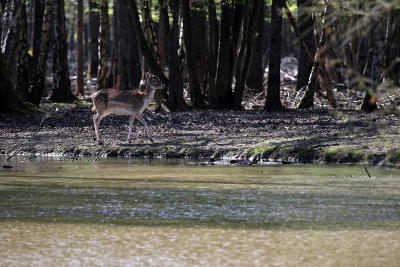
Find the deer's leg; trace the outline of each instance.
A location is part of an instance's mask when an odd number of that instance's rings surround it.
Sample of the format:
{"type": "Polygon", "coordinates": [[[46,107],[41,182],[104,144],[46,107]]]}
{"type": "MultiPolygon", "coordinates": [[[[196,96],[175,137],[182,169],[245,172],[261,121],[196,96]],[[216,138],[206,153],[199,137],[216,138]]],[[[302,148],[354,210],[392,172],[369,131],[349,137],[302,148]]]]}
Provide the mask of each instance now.
{"type": "Polygon", "coordinates": [[[151,135],[150,133],[146,122],[141,115],[142,114],[136,114],[136,118],[144,125],[146,132],[151,142],[154,142],[154,140],[151,135]]]}
{"type": "Polygon", "coordinates": [[[96,141],[99,142],[100,142],[99,129],[99,125],[102,118],[98,113],[93,116],[93,118],[94,124],[96,136],[96,141]]]}
{"type": "Polygon", "coordinates": [[[128,139],[127,139],[130,144],[131,141],[132,130],[133,124],[135,117],[134,115],[131,115],[129,121],[129,128],[128,139]]]}

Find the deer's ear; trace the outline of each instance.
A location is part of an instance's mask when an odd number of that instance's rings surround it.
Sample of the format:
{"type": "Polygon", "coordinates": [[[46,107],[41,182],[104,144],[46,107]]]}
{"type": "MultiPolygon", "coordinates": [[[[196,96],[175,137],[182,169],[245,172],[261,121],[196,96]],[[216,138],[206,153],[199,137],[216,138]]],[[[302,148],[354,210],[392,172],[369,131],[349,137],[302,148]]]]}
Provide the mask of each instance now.
{"type": "Polygon", "coordinates": [[[146,72],[145,75],[146,79],[150,79],[152,76],[153,75],[149,72],[146,72]]]}

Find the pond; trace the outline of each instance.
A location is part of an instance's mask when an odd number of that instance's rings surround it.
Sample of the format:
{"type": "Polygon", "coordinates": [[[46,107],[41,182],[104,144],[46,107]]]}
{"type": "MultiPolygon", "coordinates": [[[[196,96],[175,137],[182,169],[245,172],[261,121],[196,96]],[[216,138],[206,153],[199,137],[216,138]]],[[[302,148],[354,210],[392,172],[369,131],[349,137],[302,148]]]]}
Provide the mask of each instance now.
{"type": "Polygon", "coordinates": [[[183,265],[216,266],[221,265],[272,266],[281,265],[398,266],[400,261],[400,170],[367,167],[373,178],[368,178],[363,166],[335,165],[213,166],[202,166],[198,162],[186,160],[112,159],[81,158],[75,161],[44,157],[33,160],[18,158],[13,161],[14,169],[0,169],[0,266],[96,266],[172,266],[183,265]]]}

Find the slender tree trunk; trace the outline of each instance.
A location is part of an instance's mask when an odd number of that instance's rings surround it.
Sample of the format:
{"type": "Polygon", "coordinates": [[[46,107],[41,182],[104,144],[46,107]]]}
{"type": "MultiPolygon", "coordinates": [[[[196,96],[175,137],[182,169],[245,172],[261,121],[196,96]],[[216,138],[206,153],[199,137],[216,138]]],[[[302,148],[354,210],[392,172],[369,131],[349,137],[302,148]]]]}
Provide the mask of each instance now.
{"type": "MultiPolygon", "coordinates": [[[[297,0],[298,9],[298,13],[297,24],[298,25],[300,34],[313,58],[315,54],[316,49],[315,38],[313,29],[314,25],[312,17],[312,0],[297,0]]],[[[298,75],[296,87],[296,90],[301,90],[307,86],[313,64],[310,62],[309,57],[301,46],[299,44],[298,55],[298,75]]]]}
{"type": "Polygon", "coordinates": [[[330,14],[332,7],[328,0],[326,2],[322,22],[323,27],[313,62],[313,66],[305,92],[305,93],[298,106],[298,108],[309,108],[313,107],[314,103],[314,94],[317,88],[318,84],[318,79],[319,76],[320,84],[324,86],[327,94],[326,98],[327,98],[331,106],[335,108],[336,104],[331,86],[327,76],[327,73],[325,67],[325,50],[327,49],[326,42],[330,33],[329,25],[326,21],[327,14],[330,14]]]}
{"type": "Polygon", "coordinates": [[[231,38],[232,38],[233,16],[233,7],[231,3],[221,2],[221,17],[220,36],[217,73],[216,87],[217,89],[216,100],[217,106],[215,107],[224,109],[232,107],[232,98],[233,96],[232,91],[231,64],[233,64],[232,57],[231,57],[233,48],[231,38]]]}
{"type": "Polygon", "coordinates": [[[119,61],[119,48],[120,44],[119,35],[120,28],[119,24],[120,18],[119,11],[121,3],[121,1],[116,1],[114,4],[113,9],[113,13],[112,22],[114,31],[113,32],[112,52],[111,55],[111,72],[110,70],[112,77],[112,88],[115,89],[120,89],[120,82],[119,61]]]}
{"type": "Polygon", "coordinates": [[[164,75],[163,71],[157,61],[153,54],[152,49],[148,45],[140,24],[138,12],[135,0],[128,0],[128,4],[132,17],[133,21],[133,25],[136,37],[143,55],[145,58],[147,63],[153,74],[157,76],[161,81],[164,85],[168,85],[168,78],[164,75]]]}
{"type": "Polygon", "coordinates": [[[234,107],[237,109],[242,109],[241,103],[243,98],[244,89],[250,68],[251,60],[253,56],[254,46],[256,34],[258,19],[258,15],[261,8],[262,1],[255,1],[250,5],[249,3],[244,10],[245,10],[245,15],[243,27],[243,38],[242,43],[239,54],[237,63],[236,78],[236,82],[234,94],[234,107]]]}
{"type": "Polygon", "coordinates": [[[201,93],[200,84],[196,71],[196,64],[194,58],[193,44],[192,40],[191,31],[192,28],[191,23],[191,15],[189,2],[185,0],[181,0],[182,9],[183,23],[184,39],[184,43],[186,51],[186,66],[188,70],[189,75],[189,79],[190,95],[192,103],[194,107],[199,108],[205,104],[204,99],[201,93]]]}
{"type": "Polygon", "coordinates": [[[131,15],[126,8],[127,4],[127,0],[122,0],[117,2],[118,10],[118,26],[117,30],[118,36],[118,69],[120,85],[120,88],[124,90],[138,88],[139,83],[141,79],[141,71],[139,59],[139,52],[137,42],[134,31],[130,26],[132,23],[131,15]]]}
{"type": "MultiPolygon", "coordinates": [[[[37,68],[37,67],[40,51],[41,43],[41,39],[43,20],[45,8],[45,0],[34,0],[34,17],[33,38],[33,42],[32,47],[33,55],[32,66],[33,64],[35,71],[37,68]]],[[[36,72],[32,70],[30,77],[31,82],[34,77],[35,73],[36,72]]]]}
{"type": "Polygon", "coordinates": [[[372,54],[371,71],[370,69],[369,77],[371,82],[367,86],[367,90],[362,104],[361,109],[368,112],[371,112],[377,109],[378,89],[379,83],[383,82],[382,81],[382,74],[384,63],[384,51],[385,31],[385,27],[383,15],[378,16],[380,17],[375,17],[375,23],[372,29],[372,54]]]}
{"type": "Polygon", "coordinates": [[[265,18],[264,5],[265,7],[265,0],[260,0],[262,3],[259,11],[257,16],[257,20],[255,32],[255,36],[251,36],[254,40],[253,51],[251,61],[250,68],[246,82],[246,85],[250,88],[254,89],[258,92],[262,92],[264,90],[263,85],[264,79],[263,56],[263,37],[265,18]]]}
{"type": "Polygon", "coordinates": [[[98,48],[98,44],[100,24],[100,13],[98,9],[99,7],[98,1],[90,0],[88,1],[89,9],[89,57],[88,72],[88,76],[92,78],[97,77],[99,62],[98,48]]]}
{"type": "Polygon", "coordinates": [[[54,4],[55,13],[54,22],[55,36],[53,52],[53,67],[54,75],[53,79],[54,83],[54,87],[50,94],[50,100],[57,102],[72,102],[77,98],[72,94],[71,87],[71,82],[69,77],[68,60],[68,50],[66,40],[67,36],[66,34],[65,19],[65,15],[64,0],[57,0],[54,4]]]}
{"type": "Polygon", "coordinates": [[[169,23],[167,1],[165,0],[159,0],[160,6],[162,7],[161,11],[160,20],[162,19],[164,24],[164,29],[163,33],[165,42],[164,43],[167,56],[166,58],[169,71],[168,98],[167,104],[168,108],[172,111],[184,110],[186,108],[186,104],[183,98],[183,83],[180,71],[178,52],[179,48],[179,28],[180,14],[179,1],[169,1],[170,8],[172,16],[172,25],[170,28],[169,23]]]}
{"type": "Polygon", "coordinates": [[[218,40],[217,27],[216,8],[214,0],[208,0],[208,41],[207,46],[208,50],[207,61],[207,67],[208,71],[207,75],[208,93],[208,100],[211,106],[216,107],[217,105],[216,79],[217,72],[217,66],[218,44],[218,40]]]}
{"type": "Polygon", "coordinates": [[[158,64],[160,64],[160,57],[158,51],[157,39],[156,36],[153,25],[154,23],[151,14],[151,1],[149,0],[140,0],[142,8],[142,18],[144,30],[144,34],[154,57],[158,64]]]}
{"type": "Polygon", "coordinates": [[[98,75],[98,89],[105,89],[106,87],[107,73],[107,60],[108,62],[107,53],[107,46],[109,30],[109,26],[108,5],[108,0],[102,0],[100,7],[100,38],[99,42],[100,58],[100,63],[98,75]]]}
{"type": "Polygon", "coordinates": [[[18,53],[17,58],[17,69],[16,90],[25,102],[28,98],[29,76],[29,70],[28,66],[29,62],[28,47],[27,22],[26,9],[26,3],[27,2],[23,1],[21,11],[21,15],[18,22],[18,44],[17,49],[18,53]]]}
{"type": "Polygon", "coordinates": [[[191,16],[191,30],[192,48],[193,58],[195,65],[195,70],[201,93],[205,96],[204,84],[207,65],[206,34],[207,19],[206,21],[207,14],[203,7],[207,6],[206,5],[205,0],[201,0],[197,1],[192,1],[191,16]]]}
{"type": "Polygon", "coordinates": [[[283,0],[273,0],[272,3],[271,23],[270,52],[269,68],[268,81],[268,86],[266,99],[265,106],[265,110],[270,111],[278,111],[283,109],[283,107],[280,98],[280,70],[281,56],[282,24],[282,16],[283,0]]]}
{"type": "Polygon", "coordinates": [[[77,8],[78,12],[77,19],[77,50],[78,48],[77,55],[77,78],[75,94],[78,95],[84,95],[84,80],[83,73],[84,69],[83,56],[83,0],[78,0],[77,2],[78,6],[77,8]]]}
{"type": "Polygon", "coordinates": [[[47,67],[47,59],[49,47],[50,32],[52,20],[53,8],[53,0],[46,0],[45,10],[43,24],[42,28],[41,43],[40,52],[38,60],[37,68],[35,76],[31,90],[28,97],[29,102],[33,103],[34,105],[39,106],[41,98],[43,94],[44,86],[45,82],[45,78],[47,67]]]}
{"type": "Polygon", "coordinates": [[[128,67],[130,48],[130,40],[128,31],[129,27],[128,14],[129,16],[128,10],[126,10],[126,0],[120,0],[115,3],[117,8],[117,22],[117,26],[115,29],[118,40],[117,47],[118,78],[119,82],[119,88],[123,90],[129,90],[129,71],[128,67]]]}

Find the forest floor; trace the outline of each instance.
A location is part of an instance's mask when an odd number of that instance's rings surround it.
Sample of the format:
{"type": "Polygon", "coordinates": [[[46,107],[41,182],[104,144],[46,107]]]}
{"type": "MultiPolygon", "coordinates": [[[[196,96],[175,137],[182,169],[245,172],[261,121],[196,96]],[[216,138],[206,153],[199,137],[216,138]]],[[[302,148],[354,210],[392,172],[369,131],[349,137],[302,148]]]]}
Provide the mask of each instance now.
{"type": "Polygon", "coordinates": [[[103,119],[100,126],[100,132],[103,144],[94,143],[94,133],[92,104],[88,97],[92,89],[88,88],[84,99],[74,104],[57,104],[44,101],[41,108],[48,113],[44,115],[27,115],[21,116],[0,114],[0,153],[12,156],[16,154],[39,155],[56,155],[67,159],[79,156],[140,157],[146,156],[155,157],[180,157],[201,158],[212,164],[221,160],[233,164],[253,164],[273,162],[284,163],[358,163],[365,162],[376,165],[380,164],[400,167],[400,112],[398,106],[400,102],[400,93],[396,91],[391,97],[394,103],[391,108],[380,108],[377,112],[365,113],[355,109],[354,103],[362,100],[362,95],[356,97],[350,96],[351,92],[336,92],[336,96],[342,95],[344,99],[336,98],[341,108],[335,109],[328,108],[325,100],[317,98],[315,108],[307,110],[294,109],[297,99],[293,80],[289,77],[287,81],[282,83],[282,99],[287,111],[270,113],[260,109],[266,94],[254,94],[247,92],[243,105],[250,110],[237,111],[195,110],[171,113],[162,111],[156,114],[151,108],[142,113],[156,142],[150,143],[143,126],[136,120],[133,129],[133,138],[131,143],[126,141],[128,132],[128,117],[111,115],[103,119]]]}

